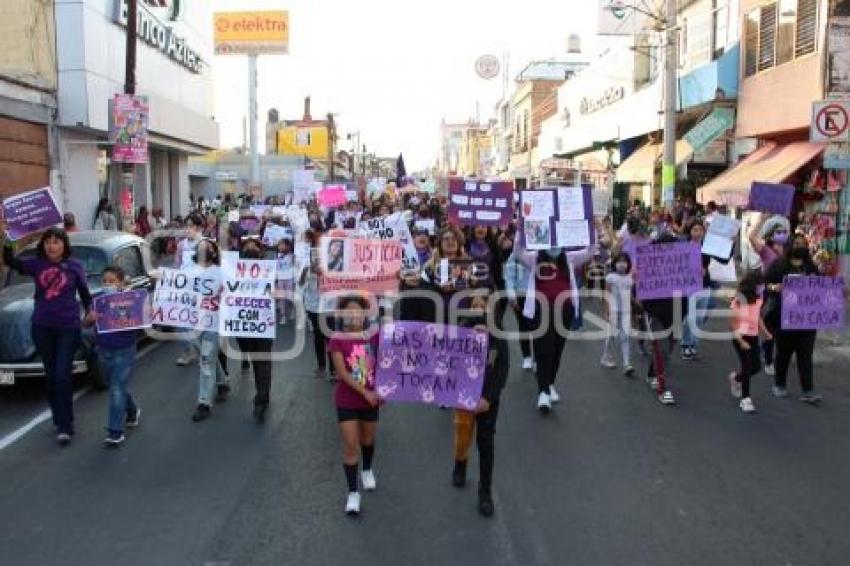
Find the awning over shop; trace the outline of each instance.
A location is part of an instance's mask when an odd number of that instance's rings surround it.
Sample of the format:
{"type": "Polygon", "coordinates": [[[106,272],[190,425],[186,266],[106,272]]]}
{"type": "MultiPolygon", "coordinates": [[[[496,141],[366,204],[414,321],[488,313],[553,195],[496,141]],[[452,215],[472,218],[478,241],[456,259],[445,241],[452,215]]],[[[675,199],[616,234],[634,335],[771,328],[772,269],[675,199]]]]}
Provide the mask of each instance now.
{"type": "Polygon", "coordinates": [[[806,142],[795,142],[785,145],[769,142],[759,148],[731,169],[725,172],[697,190],[698,200],[703,203],[711,201],[732,206],[742,206],[747,203],[751,184],[755,181],[778,183],[784,182],[801,168],[825,150],[825,144],[806,142]]]}
{"type": "MultiPolygon", "coordinates": [[[[649,142],[630,155],[617,169],[616,178],[619,183],[653,184],[655,173],[663,154],[663,147],[661,143],[649,142]]],[[[693,154],[693,149],[685,140],[677,140],[675,151],[677,166],[689,160],[693,154]]]]}

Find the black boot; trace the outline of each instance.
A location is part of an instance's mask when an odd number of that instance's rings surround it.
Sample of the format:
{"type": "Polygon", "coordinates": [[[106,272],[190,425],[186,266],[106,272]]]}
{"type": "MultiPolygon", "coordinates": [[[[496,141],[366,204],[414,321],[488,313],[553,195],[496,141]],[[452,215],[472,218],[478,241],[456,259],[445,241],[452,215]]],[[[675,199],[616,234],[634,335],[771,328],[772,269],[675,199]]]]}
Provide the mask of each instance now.
{"type": "Polygon", "coordinates": [[[467,461],[462,461],[456,460],[452,476],[452,485],[459,488],[464,487],[466,482],[466,471],[467,461]]]}
{"type": "Polygon", "coordinates": [[[490,488],[479,485],[479,501],[478,506],[480,514],[485,517],[491,517],[494,512],[494,504],[493,502],[490,488]]]}
{"type": "Polygon", "coordinates": [[[261,423],[265,421],[267,409],[268,409],[268,405],[255,405],[253,411],[253,418],[257,423],[261,423]]]}

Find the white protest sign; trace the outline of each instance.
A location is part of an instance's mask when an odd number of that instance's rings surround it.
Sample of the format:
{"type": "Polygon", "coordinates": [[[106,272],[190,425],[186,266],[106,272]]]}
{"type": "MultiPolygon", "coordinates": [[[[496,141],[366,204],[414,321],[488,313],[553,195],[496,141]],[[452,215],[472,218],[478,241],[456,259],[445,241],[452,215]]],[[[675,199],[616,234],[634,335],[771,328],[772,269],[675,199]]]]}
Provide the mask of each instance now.
{"type": "Polygon", "coordinates": [[[733,239],[737,234],[741,226],[740,222],[733,218],[723,215],[716,215],[708,226],[708,230],[703,241],[702,249],[702,253],[712,256],[725,259],[731,257],[733,246],[733,239]]]}
{"type": "Polygon", "coordinates": [[[224,285],[221,302],[219,333],[223,336],[274,339],[276,330],[275,317],[275,300],[273,294],[275,285],[277,262],[273,260],[259,260],[239,258],[237,253],[224,253],[222,257],[222,277],[224,285]]]}
{"type": "Polygon", "coordinates": [[[610,193],[606,190],[599,190],[595,189],[591,191],[592,198],[593,216],[602,217],[607,216],[610,208],[610,193]]]}
{"type": "Polygon", "coordinates": [[[194,266],[186,270],[162,268],[153,297],[153,304],[151,318],[151,323],[178,328],[194,329],[200,331],[217,331],[218,327],[219,295],[221,284],[219,267],[203,268],[194,266]]]}
{"type": "Polygon", "coordinates": [[[263,244],[269,247],[275,247],[280,240],[287,239],[292,240],[294,235],[291,228],[272,223],[267,223],[262,238],[263,244]]]}
{"type": "Polygon", "coordinates": [[[359,224],[359,234],[365,238],[387,240],[398,240],[401,244],[403,252],[402,270],[411,270],[420,268],[417,253],[405,217],[401,212],[368,220],[359,224]]]}
{"type": "Polygon", "coordinates": [[[738,280],[734,261],[730,261],[724,264],[712,258],[709,263],[708,268],[709,275],[711,280],[717,282],[732,283],[738,280]]]}
{"type": "Polygon", "coordinates": [[[582,187],[566,187],[557,189],[558,198],[559,220],[585,220],[584,201],[584,193],[582,187]]]}
{"type": "Polygon", "coordinates": [[[586,247],[590,245],[590,239],[589,226],[587,220],[563,220],[555,222],[556,242],[558,247],[586,247]]]}
{"type": "Polygon", "coordinates": [[[415,221],[414,225],[416,229],[420,230],[425,231],[431,236],[435,235],[436,231],[435,220],[431,219],[424,219],[415,221]]]}

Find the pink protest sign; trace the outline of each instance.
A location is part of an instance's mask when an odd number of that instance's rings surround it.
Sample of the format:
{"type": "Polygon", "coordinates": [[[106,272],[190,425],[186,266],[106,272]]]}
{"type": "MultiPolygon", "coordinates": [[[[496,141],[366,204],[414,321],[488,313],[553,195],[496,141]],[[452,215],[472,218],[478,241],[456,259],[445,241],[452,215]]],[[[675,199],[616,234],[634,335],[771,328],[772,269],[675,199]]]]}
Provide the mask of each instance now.
{"type": "Polygon", "coordinates": [[[346,189],[344,185],[328,185],[320,191],[318,196],[320,205],[324,207],[330,208],[347,205],[348,200],[346,193],[346,189]]]}
{"type": "Polygon", "coordinates": [[[689,296],[703,288],[703,272],[700,248],[698,244],[687,242],[642,244],[635,248],[635,283],[638,300],[669,298],[676,296],[689,296]]]}
{"type": "Polygon", "coordinates": [[[398,240],[380,240],[334,237],[322,237],[321,242],[322,273],[319,284],[321,292],[365,290],[377,294],[392,292],[398,289],[400,272],[403,253],[401,245],[398,240]]]}

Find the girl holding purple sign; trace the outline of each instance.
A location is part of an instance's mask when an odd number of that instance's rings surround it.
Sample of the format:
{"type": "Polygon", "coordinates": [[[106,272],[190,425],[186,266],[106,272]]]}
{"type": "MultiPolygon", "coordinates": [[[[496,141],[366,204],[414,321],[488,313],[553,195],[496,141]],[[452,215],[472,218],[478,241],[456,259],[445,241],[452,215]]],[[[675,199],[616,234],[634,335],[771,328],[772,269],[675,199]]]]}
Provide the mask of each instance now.
{"type": "MultiPolygon", "coordinates": [[[[70,257],[72,252],[68,237],[63,230],[51,226],[42,234],[34,257],[15,258],[10,240],[6,240],[3,257],[6,265],[22,274],[32,276],[35,285],[34,308],[32,319],[32,339],[45,367],[48,399],[57,433],[56,441],[62,446],[69,444],[74,434],[72,367],[75,353],[81,340],[80,302],[87,313],[91,310],[92,300],[87,284],[86,275],[82,264],[70,257]]],[[[5,222],[0,222],[0,226],[5,231],[5,222]]]]}
{"type": "Polygon", "coordinates": [[[350,515],[357,515],[360,511],[360,496],[357,483],[358,458],[362,454],[362,469],[359,477],[365,491],[376,490],[376,481],[372,468],[372,463],[380,400],[375,390],[375,364],[379,338],[377,333],[368,333],[366,327],[366,319],[369,308],[369,301],[363,297],[354,295],[340,298],[338,306],[342,314],[343,331],[334,333],[329,344],[329,349],[338,380],[334,396],[343,444],[343,464],[348,490],[345,512],[350,515]]]}

